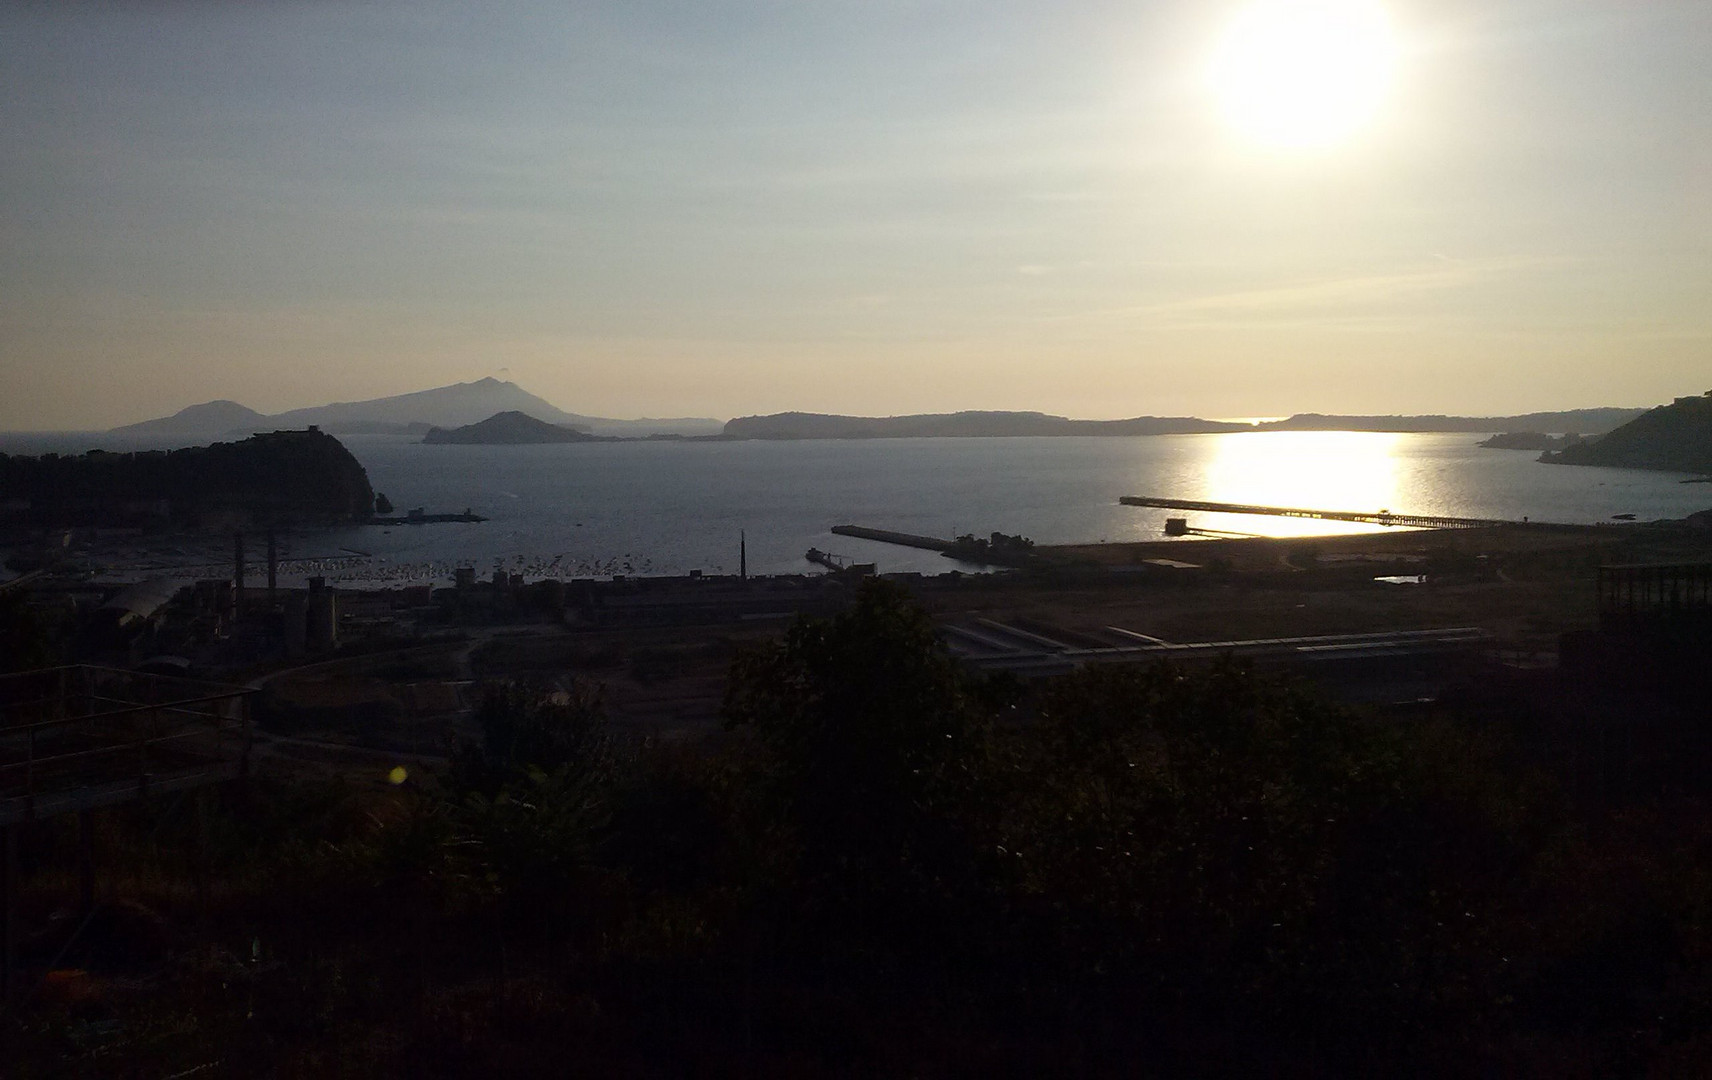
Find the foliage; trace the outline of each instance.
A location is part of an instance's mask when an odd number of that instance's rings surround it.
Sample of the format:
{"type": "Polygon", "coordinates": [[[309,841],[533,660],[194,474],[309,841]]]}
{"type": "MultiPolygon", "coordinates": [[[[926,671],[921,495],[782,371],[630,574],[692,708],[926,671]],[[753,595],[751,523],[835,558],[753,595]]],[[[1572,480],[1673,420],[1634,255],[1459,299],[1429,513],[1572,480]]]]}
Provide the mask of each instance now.
{"type": "Polygon", "coordinates": [[[534,920],[589,868],[610,824],[621,760],[607,727],[599,692],[577,682],[566,691],[514,681],[488,684],[476,717],[482,740],[460,748],[447,779],[452,831],[468,874],[534,920]]]}
{"type": "Polygon", "coordinates": [[[11,590],[0,593],[0,672],[17,672],[52,666],[62,653],[52,622],[40,608],[31,604],[27,595],[20,591],[11,590]]]}
{"type": "Polygon", "coordinates": [[[967,873],[968,846],[959,839],[972,798],[980,785],[988,728],[924,613],[898,587],[872,579],[861,586],[851,610],[827,621],[798,621],[776,645],[739,656],[733,667],[725,709],[730,727],[753,732],[762,753],[751,761],[744,781],[760,804],[760,820],[799,856],[801,871],[827,901],[863,906],[874,917],[878,908],[945,887],[949,879],[967,873]]]}
{"type": "MultiPolygon", "coordinates": [[[[1555,1073],[1570,1059],[1596,1074],[1635,1072],[1647,1057],[1693,1063],[1712,1040],[1712,939],[1707,936],[1712,810],[1687,800],[1578,815],[1519,747],[1496,734],[1504,717],[1405,719],[1353,710],[1238,664],[1093,667],[1033,684],[971,677],[946,656],[926,615],[891,585],[867,582],[843,615],[795,624],[778,642],[741,654],[731,670],[725,734],[697,749],[617,739],[597,693],[577,684],[492,683],[476,715],[480,734],[443,774],[386,791],[265,787],[226,801],[207,832],[226,901],[215,945],[157,996],[178,1012],[130,1011],[131,1031],[195,1029],[147,1044],[161,1072],[244,1051],[257,1072],[498,1068],[640,1074],[697,1072],[1131,1072],[1139,1060],[1160,1071],[1311,1073],[1406,1071],[1555,1073]]],[[[188,817],[135,815],[136,840],[112,843],[138,878],[165,882],[193,867],[188,817]]]]}
{"type": "Polygon", "coordinates": [[[1491,974],[1461,959],[1490,901],[1480,864],[1512,857],[1502,811],[1510,809],[1485,780],[1486,760],[1461,753],[1445,773],[1429,732],[1379,723],[1226,660],[1200,673],[1170,666],[1093,668],[1061,680],[1043,697],[1039,727],[1010,740],[1010,776],[997,846],[1007,857],[1029,939],[1051,943],[1030,965],[1065,965],[1085,973],[1122,973],[1169,995],[1190,994],[1353,1022],[1390,1009],[1393,1019],[1429,1008],[1491,974]],[[1452,775],[1471,781],[1472,790],[1458,790],[1452,775]]]}
{"type": "Polygon", "coordinates": [[[578,682],[565,690],[524,682],[498,681],[487,684],[475,717],[481,739],[461,746],[454,757],[451,781],[453,788],[493,795],[508,784],[529,781],[532,773],[550,773],[564,769],[593,773],[609,764],[614,747],[606,727],[600,690],[578,682]]]}

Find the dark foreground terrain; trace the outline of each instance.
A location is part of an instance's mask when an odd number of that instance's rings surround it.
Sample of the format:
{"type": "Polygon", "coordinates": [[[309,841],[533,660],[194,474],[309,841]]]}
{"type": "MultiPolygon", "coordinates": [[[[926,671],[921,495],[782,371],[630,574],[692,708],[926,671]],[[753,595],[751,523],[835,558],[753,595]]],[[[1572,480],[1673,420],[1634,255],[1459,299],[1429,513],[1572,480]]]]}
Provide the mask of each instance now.
{"type": "Polygon", "coordinates": [[[1700,715],[1675,700],[1529,692],[1526,678],[1485,680],[1413,709],[1357,710],[1236,664],[1103,666],[1035,682],[968,674],[945,654],[928,615],[893,585],[870,583],[843,613],[735,643],[717,727],[664,740],[614,720],[596,684],[530,675],[487,679],[462,744],[447,758],[318,767],[264,754],[247,782],[100,815],[96,842],[103,873],[94,914],[72,940],[74,821],[65,817],[25,828],[18,851],[26,992],[0,1019],[8,1076],[620,1075],[1701,1075],[1712,1050],[1712,831],[1700,715]]]}

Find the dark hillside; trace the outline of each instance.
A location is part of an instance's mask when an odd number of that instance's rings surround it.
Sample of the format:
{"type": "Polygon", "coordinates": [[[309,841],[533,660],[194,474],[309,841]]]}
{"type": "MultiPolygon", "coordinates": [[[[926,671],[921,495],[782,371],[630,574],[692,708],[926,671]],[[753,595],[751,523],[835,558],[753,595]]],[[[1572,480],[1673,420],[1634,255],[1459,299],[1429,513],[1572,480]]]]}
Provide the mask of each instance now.
{"type": "Polygon", "coordinates": [[[258,434],[242,441],[167,451],[109,453],[97,450],[80,456],[45,455],[39,458],[0,455],[0,500],[9,505],[8,514],[36,524],[107,525],[159,519],[193,522],[210,513],[237,513],[258,521],[352,521],[369,517],[375,498],[364,468],[335,437],[313,429],[258,434]]]}
{"type": "Polygon", "coordinates": [[[1544,454],[1540,460],[1558,464],[1604,466],[1694,472],[1712,472],[1712,390],[1702,396],[1677,398],[1672,404],[1653,409],[1595,441],[1544,454]]]}

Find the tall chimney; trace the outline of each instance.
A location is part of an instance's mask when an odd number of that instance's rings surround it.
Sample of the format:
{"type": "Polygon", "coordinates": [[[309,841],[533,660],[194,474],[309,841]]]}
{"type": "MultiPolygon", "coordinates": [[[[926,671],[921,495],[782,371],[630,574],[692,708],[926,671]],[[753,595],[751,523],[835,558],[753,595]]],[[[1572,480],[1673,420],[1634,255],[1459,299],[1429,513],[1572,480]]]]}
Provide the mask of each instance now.
{"type": "Polygon", "coordinates": [[[266,540],[267,544],[267,598],[270,609],[276,600],[278,556],[277,551],[276,535],[274,529],[270,526],[267,532],[266,540]]]}
{"type": "Polygon", "coordinates": [[[746,532],[740,529],[740,580],[747,582],[747,575],[746,544],[746,532]]]}
{"type": "Polygon", "coordinates": [[[234,533],[234,612],[240,615],[244,606],[245,552],[243,534],[241,530],[234,533]]]}

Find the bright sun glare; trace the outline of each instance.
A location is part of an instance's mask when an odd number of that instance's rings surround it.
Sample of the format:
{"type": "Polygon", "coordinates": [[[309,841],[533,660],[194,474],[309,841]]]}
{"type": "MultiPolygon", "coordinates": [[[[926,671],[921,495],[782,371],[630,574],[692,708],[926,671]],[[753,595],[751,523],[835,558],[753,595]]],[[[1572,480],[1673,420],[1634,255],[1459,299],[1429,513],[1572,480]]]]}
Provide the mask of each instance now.
{"type": "Polygon", "coordinates": [[[1379,109],[1393,80],[1398,51],[1388,15],[1379,0],[1254,0],[1235,17],[1222,37],[1209,70],[1210,86],[1230,124],[1251,140],[1279,148],[1311,148],[1334,144],[1367,124],[1379,109]]]}

